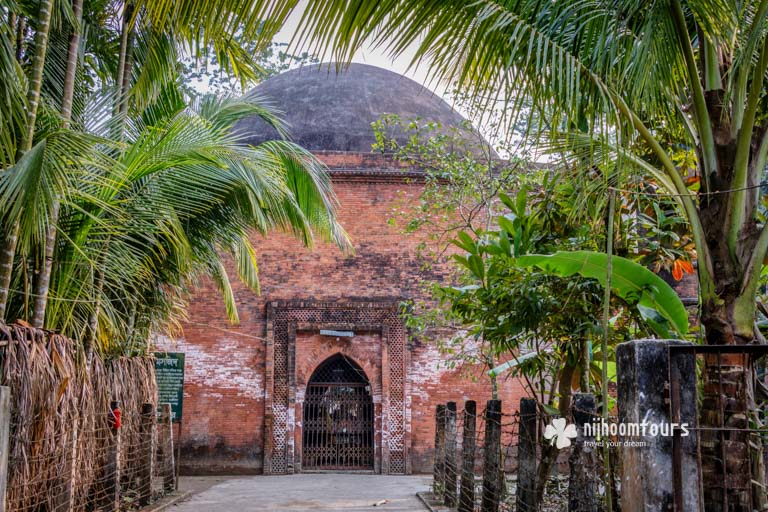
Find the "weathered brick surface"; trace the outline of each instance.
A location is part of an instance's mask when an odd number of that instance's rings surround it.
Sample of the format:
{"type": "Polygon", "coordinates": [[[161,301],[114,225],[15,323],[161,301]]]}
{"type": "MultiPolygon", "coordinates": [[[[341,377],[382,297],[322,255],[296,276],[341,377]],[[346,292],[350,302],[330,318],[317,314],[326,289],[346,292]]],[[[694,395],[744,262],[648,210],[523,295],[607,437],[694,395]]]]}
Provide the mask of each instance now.
{"type": "MultiPolygon", "coordinates": [[[[329,153],[318,155],[334,170],[334,189],[340,203],[339,219],[354,243],[355,255],[344,255],[335,247],[320,241],[311,252],[289,236],[273,233],[267,238],[254,238],[260,272],[261,297],[237,283],[235,287],[241,321],[238,326],[229,325],[219,293],[210,282],[200,282],[189,311],[189,319],[175,343],[161,338],[158,344],[166,349],[186,352],[186,378],[182,436],[182,464],[187,472],[260,472],[265,448],[265,399],[270,390],[265,388],[268,359],[266,352],[266,302],[282,299],[332,300],[339,299],[422,299],[424,280],[447,280],[451,266],[445,263],[425,270],[418,256],[417,245],[426,239],[422,236],[406,236],[387,222],[395,206],[401,206],[404,199],[416,202],[422,185],[405,177],[387,157],[370,154],[329,153]]],[[[489,383],[481,368],[448,370],[434,342],[410,340],[406,388],[407,424],[410,430],[408,450],[412,472],[430,472],[436,403],[477,399],[479,411],[490,396],[489,383]]],[[[381,399],[381,387],[389,384],[380,367],[380,334],[357,331],[353,339],[336,339],[301,331],[296,336],[295,382],[297,427],[301,420],[300,402],[313,369],[338,351],[354,359],[365,371],[371,383],[375,401],[381,399]]],[[[500,392],[506,414],[514,412],[523,390],[517,380],[501,381],[500,392]]],[[[301,444],[300,427],[293,431],[298,452],[301,444]]],[[[237,274],[230,264],[230,276],[237,274]]]]}

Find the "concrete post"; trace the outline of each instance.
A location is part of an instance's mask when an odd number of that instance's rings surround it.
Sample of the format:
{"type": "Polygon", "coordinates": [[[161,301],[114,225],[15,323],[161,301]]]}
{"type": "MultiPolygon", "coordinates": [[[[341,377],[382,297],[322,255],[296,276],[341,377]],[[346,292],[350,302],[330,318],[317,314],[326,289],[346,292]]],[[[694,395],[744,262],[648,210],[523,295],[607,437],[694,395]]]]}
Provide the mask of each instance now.
{"type": "Polygon", "coordinates": [[[445,426],[446,406],[442,404],[436,406],[435,427],[436,425],[435,438],[434,461],[433,493],[435,497],[440,497],[443,495],[445,450],[445,426]]]}
{"type": "Polygon", "coordinates": [[[152,403],[142,404],[141,415],[141,428],[140,463],[139,472],[140,485],[138,502],[140,506],[146,506],[152,503],[152,484],[154,449],[154,430],[156,419],[155,407],[152,403]]]}
{"type": "Polygon", "coordinates": [[[619,429],[624,428],[627,435],[619,436],[622,465],[621,509],[645,512],[674,509],[676,496],[685,512],[702,511],[696,431],[690,428],[697,426],[695,356],[693,352],[675,353],[674,366],[670,364],[670,345],[692,345],[678,340],[637,340],[617,345],[617,362],[619,429]],[[675,462],[673,455],[674,430],[671,423],[688,424],[687,436],[679,438],[684,442],[675,462]],[[673,419],[669,399],[672,394],[679,397],[679,417],[673,419]],[[685,479],[676,494],[674,482],[677,470],[685,479]],[[676,389],[670,390],[670,375],[674,371],[676,389]],[[633,441],[645,443],[642,447],[627,445],[633,441]],[[630,435],[630,429],[639,429],[639,435],[630,435]]]}
{"type": "Polygon", "coordinates": [[[575,393],[572,398],[572,416],[577,429],[578,437],[573,440],[569,462],[570,470],[568,508],[568,512],[600,512],[602,504],[599,492],[601,476],[603,470],[599,456],[599,449],[594,445],[595,439],[593,435],[585,435],[584,425],[589,424],[600,418],[596,413],[596,403],[594,394],[584,393],[575,393]]]}
{"type": "Polygon", "coordinates": [[[537,510],[536,499],[537,459],[536,453],[537,447],[537,404],[535,399],[529,398],[520,398],[518,448],[518,475],[516,503],[516,509],[520,511],[537,510]]]}
{"type": "Polygon", "coordinates": [[[483,480],[483,487],[481,505],[481,512],[498,512],[501,496],[500,480],[499,476],[501,468],[500,454],[501,430],[501,400],[489,400],[486,407],[485,419],[484,457],[483,480]]]}
{"type": "Polygon", "coordinates": [[[457,415],[457,407],[455,402],[448,402],[446,407],[445,426],[445,457],[444,504],[448,507],[455,508],[457,503],[457,429],[456,423],[457,415]]]}
{"type": "Polygon", "coordinates": [[[476,402],[472,400],[465,401],[463,432],[462,451],[462,461],[460,485],[460,494],[458,508],[458,512],[473,512],[475,508],[475,477],[474,473],[476,444],[476,402]]]}
{"type": "Polygon", "coordinates": [[[178,491],[179,486],[181,445],[182,427],[181,418],[177,425],[177,434],[174,438],[174,446],[175,450],[174,463],[174,491],[178,491]]]}
{"type": "MultiPolygon", "coordinates": [[[[104,485],[104,493],[101,499],[100,510],[112,512],[118,512],[120,509],[120,489],[121,467],[120,453],[121,445],[121,432],[113,422],[109,434],[109,443],[107,447],[107,458],[106,465],[104,469],[105,478],[104,485]]],[[[119,403],[113,400],[110,405],[110,410],[114,412],[115,410],[119,409],[119,403]]]]}
{"type": "Polygon", "coordinates": [[[8,458],[10,446],[9,439],[11,419],[11,394],[10,387],[2,386],[0,389],[0,512],[5,512],[6,495],[8,475],[8,458]]]}
{"type": "Polygon", "coordinates": [[[174,449],[171,405],[170,403],[160,404],[160,415],[158,425],[158,443],[159,465],[160,473],[163,479],[163,485],[164,491],[169,493],[174,491],[176,487],[175,478],[174,449]]]}

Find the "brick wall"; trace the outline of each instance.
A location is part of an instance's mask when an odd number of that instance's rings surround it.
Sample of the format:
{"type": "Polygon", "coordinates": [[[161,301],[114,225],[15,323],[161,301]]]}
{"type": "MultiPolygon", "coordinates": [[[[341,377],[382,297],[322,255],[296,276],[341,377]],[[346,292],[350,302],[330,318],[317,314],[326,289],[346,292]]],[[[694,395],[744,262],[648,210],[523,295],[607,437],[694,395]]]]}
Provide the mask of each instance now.
{"type": "MultiPolygon", "coordinates": [[[[262,296],[258,296],[240,284],[235,284],[241,322],[237,327],[227,323],[224,307],[215,287],[209,282],[200,283],[189,309],[189,320],[177,340],[158,338],[158,348],[186,352],[186,377],[182,435],[182,462],[185,472],[261,472],[264,440],[265,355],[266,302],[281,299],[382,298],[386,299],[421,298],[423,281],[446,280],[451,267],[448,263],[424,269],[418,257],[417,245],[426,240],[423,236],[405,236],[387,222],[394,207],[417,199],[422,186],[413,180],[403,180],[403,171],[383,155],[327,153],[318,155],[333,169],[334,189],[341,204],[339,219],[354,243],[355,255],[343,255],[336,247],[320,242],[312,252],[290,237],[276,233],[254,240],[259,265],[262,296]]],[[[431,471],[435,404],[451,400],[475,399],[480,403],[491,395],[488,380],[479,368],[449,369],[440,364],[442,358],[433,341],[412,340],[409,346],[408,393],[411,468],[415,472],[431,471]]],[[[305,333],[296,334],[296,391],[298,399],[315,367],[338,350],[355,359],[371,380],[376,399],[377,382],[381,382],[380,368],[376,363],[381,344],[377,333],[359,333],[350,341],[305,333]]],[[[501,382],[500,396],[505,402],[505,412],[514,412],[523,390],[517,381],[501,382]]],[[[231,277],[237,274],[229,264],[231,277]]]]}

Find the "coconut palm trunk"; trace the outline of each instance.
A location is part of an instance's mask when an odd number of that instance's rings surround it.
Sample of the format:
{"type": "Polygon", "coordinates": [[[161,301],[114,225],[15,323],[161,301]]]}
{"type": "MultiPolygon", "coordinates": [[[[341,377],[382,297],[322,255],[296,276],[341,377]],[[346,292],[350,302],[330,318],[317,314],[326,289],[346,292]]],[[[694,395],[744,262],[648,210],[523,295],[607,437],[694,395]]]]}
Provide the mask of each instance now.
{"type": "MultiPolygon", "coordinates": [[[[740,220],[738,231],[739,247],[734,246],[723,236],[722,226],[732,223],[738,210],[754,211],[757,195],[751,192],[747,194],[728,194],[729,201],[701,200],[700,209],[703,232],[709,250],[715,288],[702,290],[702,322],[706,335],[706,343],[715,345],[750,344],[755,342],[755,286],[762,264],[762,255],[766,252],[756,247],[761,237],[750,235],[761,230],[752,216],[740,220]],[[730,208],[723,208],[723,202],[730,203],[730,208]],[[754,260],[759,257],[759,265],[754,260]]],[[[765,482],[765,469],[762,463],[762,444],[757,436],[744,431],[733,430],[725,433],[704,430],[701,435],[702,466],[704,481],[703,489],[707,511],[766,509],[768,502],[764,488],[759,486],[765,482]]],[[[745,354],[707,354],[703,374],[703,396],[700,419],[703,426],[716,428],[743,429],[761,425],[754,393],[751,357],[745,354]]],[[[711,181],[724,183],[719,189],[738,188],[733,177],[739,164],[737,154],[738,140],[730,136],[730,128],[713,119],[713,131],[718,134],[714,142],[718,159],[718,171],[711,181]]],[[[760,158],[758,153],[764,133],[751,134],[747,158],[752,162],[746,169],[751,178],[747,186],[755,187],[761,173],[751,168],[760,158]]],[[[707,95],[708,110],[715,116],[721,99],[716,92],[707,95]]]]}
{"type": "MultiPolygon", "coordinates": [[[[101,299],[105,282],[104,261],[108,253],[109,247],[109,240],[107,240],[102,248],[99,258],[99,263],[94,270],[93,283],[93,291],[94,303],[88,317],[87,329],[84,339],[84,350],[89,360],[96,344],[99,330],[99,316],[101,312],[101,299]]],[[[130,319],[129,325],[132,329],[135,314],[130,319]]],[[[128,331],[127,335],[132,334],[128,331]]]]}
{"type": "Polygon", "coordinates": [[[26,19],[22,16],[18,16],[16,28],[15,49],[15,56],[17,60],[21,60],[23,54],[24,48],[24,39],[26,28],[26,19]]]}
{"type": "MultiPolygon", "coordinates": [[[[19,150],[18,158],[31,149],[33,144],[38,109],[40,100],[43,72],[47,51],[53,4],[53,0],[44,0],[40,2],[38,22],[35,37],[35,52],[28,87],[28,107],[25,130],[19,150]]],[[[14,261],[19,232],[19,223],[14,221],[5,235],[3,249],[0,253],[0,320],[4,320],[9,296],[14,261]]]]}
{"type": "MultiPolygon", "coordinates": [[[[115,109],[115,113],[125,115],[128,107],[128,95],[130,87],[130,83],[132,62],[133,26],[132,28],[134,8],[133,3],[127,2],[124,7],[123,19],[121,30],[120,47],[118,59],[118,72],[116,80],[116,85],[118,93],[115,109]]],[[[120,124],[122,132],[122,122],[120,124]]]]}
{"type": "MultiPolygon", "coordinates": [[[[60,200],[54,200],[50,214],[49,226],[46,233],[44,256],[41,269],[37,279],[35,290],[32,323],[34,327],[42,328],[44,324],[52,271],[57,235],[57,228],[60,212],[60,200]]],[[[67,130],[71,124],[72,110],[81,36],[81,26],[83,6],[83,0],[73,0],[72,6],[76,24],[72,28],[68,48],[64,85],[61,106],[62,127],[67,130]]]]}
{"type": "Polygon", "coordinates": [[[12,38],[13,42],[13,48],[15,53],[15,34],[17,23],[18,17],[15,12],[8,12],[7,30],[9,31],[9,38],[12,38]]]}

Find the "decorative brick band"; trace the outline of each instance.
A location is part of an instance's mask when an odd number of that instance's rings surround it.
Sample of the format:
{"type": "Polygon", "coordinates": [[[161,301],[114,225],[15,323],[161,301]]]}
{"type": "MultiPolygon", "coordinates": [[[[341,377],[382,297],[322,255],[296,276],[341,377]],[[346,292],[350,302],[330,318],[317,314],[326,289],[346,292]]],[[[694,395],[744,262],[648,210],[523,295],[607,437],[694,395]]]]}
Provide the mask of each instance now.
{"type": "Polygon", "coordinates": [[[381,334],[382,352],[381,363],[382,385],[381,459],[380,466],[383,474],[404,474],[408,471],[407,456],[408,435],[406,407],[406,370],[407,366],[406,329],[398,314],[400,299],[389,299],[324,301],[306,300],[272,301],[267,304],[267,343],[266,380],[264,473],[269,474],[294,473],[301,461],[296,461],[295,433],[296,391],[295,363],[296,359],[296,331],[333,328],[363,331],[376,331],[381,334]]]}

